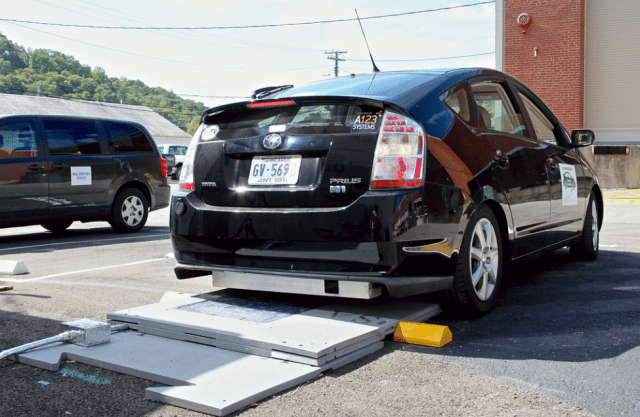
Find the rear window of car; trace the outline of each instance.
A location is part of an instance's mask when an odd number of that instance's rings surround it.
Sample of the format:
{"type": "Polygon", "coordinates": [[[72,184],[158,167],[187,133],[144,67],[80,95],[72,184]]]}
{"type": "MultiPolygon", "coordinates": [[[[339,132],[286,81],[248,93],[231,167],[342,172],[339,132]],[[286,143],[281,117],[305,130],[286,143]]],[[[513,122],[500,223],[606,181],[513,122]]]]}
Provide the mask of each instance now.
{"type": "MultiPolygon", "coordinates": [[[[204,122],[210,125],[219,125],[220,131],[217,136],[218,139],[231,139],[252,137],[266,134],[270,132],[285,132],[291,134],[331,134],[350,133],[354,130],[360,130],[357,125],[374,120],[380,120],[380,117],[372,117],[380,114],[380,109],[363,105],[337,104],[321,104],[317,105],[306,105],[252,109],[233,109],[206,116],[204,122]]],[[[377,131],[376,123],[374,122],[370,131],[377,131]]]]}
{"type": "Polygon", "coordinates": [[[148,137],[142,130],[135,126],[124,123],[112,122],[102,122],[109,145],[109,153],[152,153],[154,149],[148,137]]]}
{"type": "Polygon", "coordinates": [[[188,148],[187,146],[170,146],[169,148],[169,152],[170,154],[181,155],[185,155],[188,148]]]}
{"type": "Polygon", "coordinates": [[[93,122],[85,121],[65,120],[43,119],[45,133],[50,155],[95,155],[101,153],[98,135],[96,127],[93,122]]]}

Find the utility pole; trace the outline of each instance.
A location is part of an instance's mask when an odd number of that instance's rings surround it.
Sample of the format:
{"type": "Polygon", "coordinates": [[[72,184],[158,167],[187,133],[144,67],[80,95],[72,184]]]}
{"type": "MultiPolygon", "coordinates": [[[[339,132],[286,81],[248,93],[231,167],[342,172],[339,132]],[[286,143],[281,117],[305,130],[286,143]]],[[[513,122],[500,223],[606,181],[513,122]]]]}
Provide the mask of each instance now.
{"type": "Polygon", "coordinates": [[[338,77],[338,70],[339,72],[338,63],[340,61],[345,61],[345,59],[342,59],[338,57],[342,54],[347,53],[347,51],[342,51],[334,50],[332,51],[325,51],[324,53],[327,55],[334,55],[332,56],[328,56],[327,59],[335,61],[335,65],[334,70],[335,77],[338,77]]]}

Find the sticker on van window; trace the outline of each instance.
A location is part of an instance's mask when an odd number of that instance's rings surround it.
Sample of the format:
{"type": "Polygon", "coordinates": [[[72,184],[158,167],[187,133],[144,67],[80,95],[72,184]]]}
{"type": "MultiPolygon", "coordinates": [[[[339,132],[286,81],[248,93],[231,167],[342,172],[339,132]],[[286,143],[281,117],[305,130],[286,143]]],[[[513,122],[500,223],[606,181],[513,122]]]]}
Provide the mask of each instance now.
{"type": "Polygon", "coordinates": [[[574,165],[562,164],[558,164],[560,169],[561,180],[562,190],[562,206],[577,205],[578,201],[577,194],[578,196],[578,190],[577,177],[574,165]]]}
{"type": "Polygon", "coordinates": [[[92,179],[91,166],[87,167],[71,167],[71,186],[82,185],[92,185],[92,179]]]}
{"type": "Polygon", "coordinates": [[[356,116],[352,126],[352,131],[373,131],[377,130],[379,123],[382,118],[382,112],[372,113],[374,112],[365,112],[359,113],[356,116]]]}

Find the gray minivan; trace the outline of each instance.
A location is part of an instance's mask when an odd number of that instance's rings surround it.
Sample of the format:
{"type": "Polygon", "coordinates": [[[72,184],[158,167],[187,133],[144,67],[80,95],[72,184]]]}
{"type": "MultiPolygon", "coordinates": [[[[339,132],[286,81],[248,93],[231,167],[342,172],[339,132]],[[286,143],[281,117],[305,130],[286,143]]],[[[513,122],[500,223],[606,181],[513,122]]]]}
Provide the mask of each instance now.
{"type": "Polygon", "coordinates": [[[53,232],[64,231],[75,221],[108,221],[117,232],[137,232],[145,225],[149,211],[167,207],[170,199],[166,162],[161,156],[150,134],[142,125],[128,121],[81,117],[40,115],[0,115],[0,227],[11,227],[38,224],[53,232]]]}

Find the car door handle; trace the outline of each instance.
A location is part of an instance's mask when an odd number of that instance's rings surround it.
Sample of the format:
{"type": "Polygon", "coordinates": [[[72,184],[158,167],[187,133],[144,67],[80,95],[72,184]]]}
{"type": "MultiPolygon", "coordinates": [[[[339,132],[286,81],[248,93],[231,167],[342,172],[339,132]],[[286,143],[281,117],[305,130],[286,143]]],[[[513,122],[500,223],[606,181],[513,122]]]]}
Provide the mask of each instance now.
{"type": "Polygon", "coordinates": [[[44,165],[32,165],[28,167],[29,170],[36,171],[41,170],[45,168],[44,165]]]}
{"type": "Polygon", "coordinates": [[[54,168],[65,168],[69,166],[65,164],[64,164],[55,164],[51,167],[54,168]]]}
{"type": "Polygon", "coordinates": [[[548,158],[547,161],[547,165],[551,173],[556,173],[558,170],[558,166],[557,162],[553,159],[552,158],[548,158]]]}
{"type": "Polygon", "coordinates": [[[497,164],[498,164],[499,167],[504,169],[508,168],[509,163],[509,159],[507,155],[506,155],[500,150],[496,150],[496,151],[493,157],[493,162],[497,164]]]}

